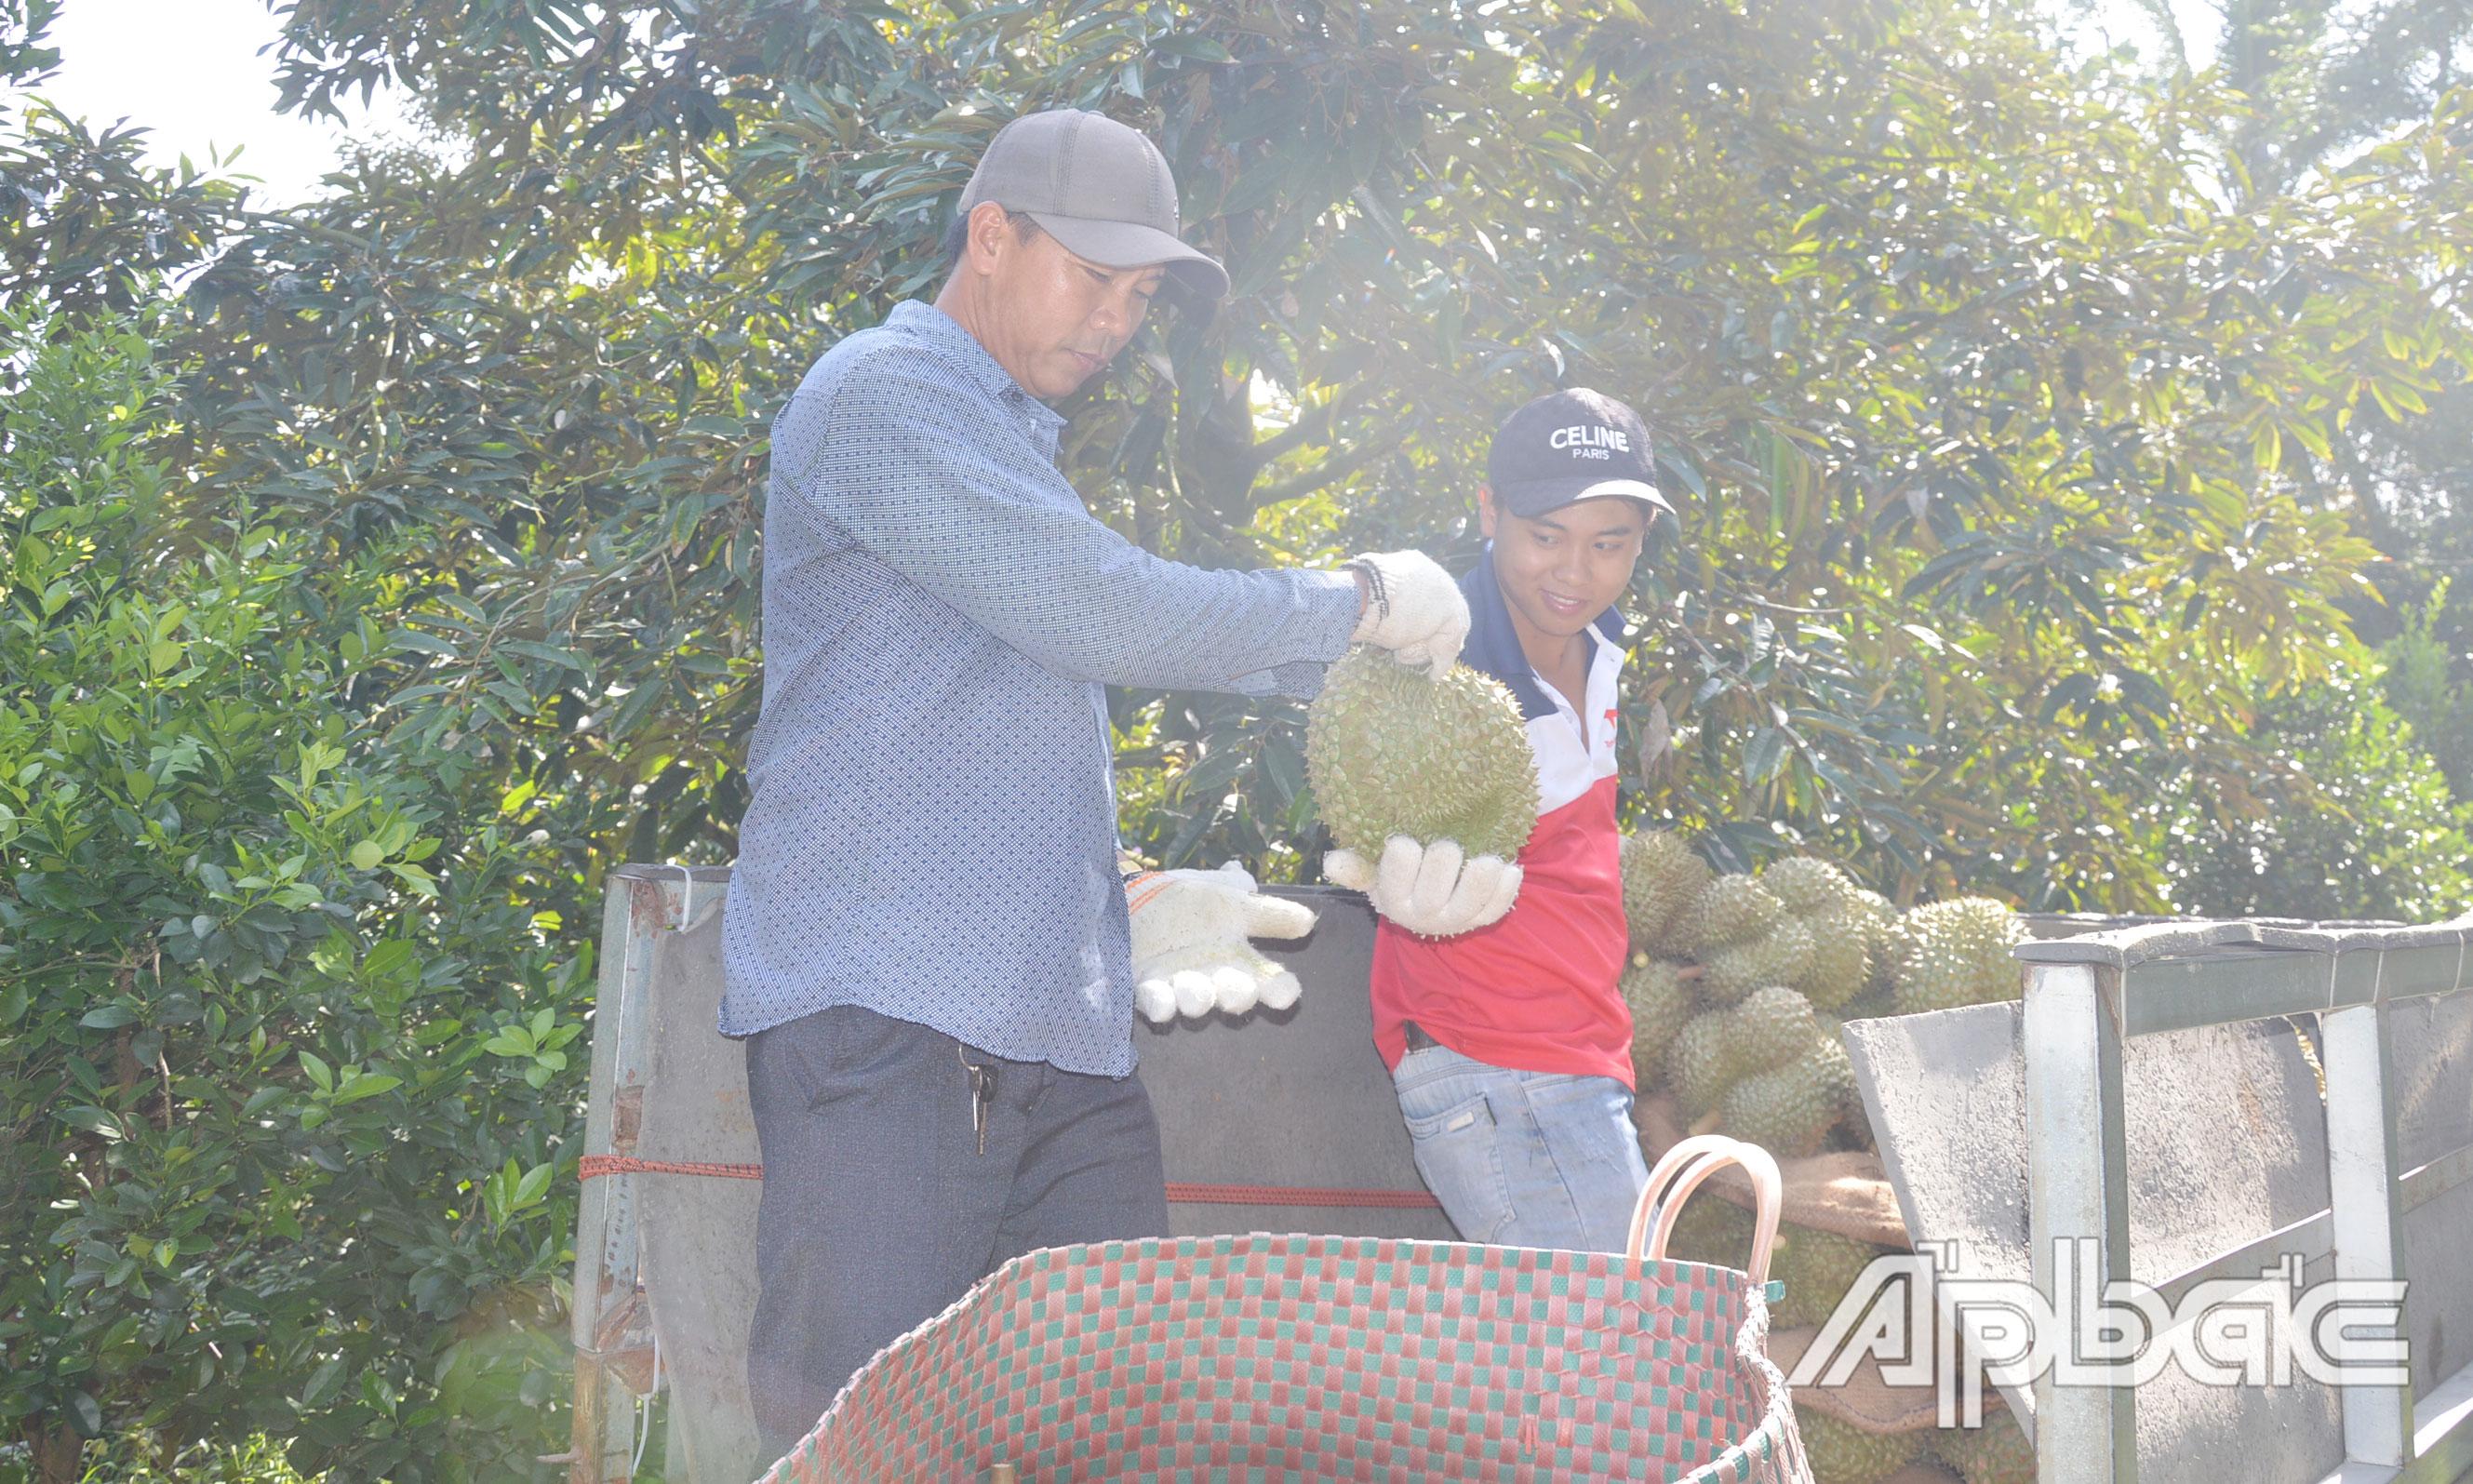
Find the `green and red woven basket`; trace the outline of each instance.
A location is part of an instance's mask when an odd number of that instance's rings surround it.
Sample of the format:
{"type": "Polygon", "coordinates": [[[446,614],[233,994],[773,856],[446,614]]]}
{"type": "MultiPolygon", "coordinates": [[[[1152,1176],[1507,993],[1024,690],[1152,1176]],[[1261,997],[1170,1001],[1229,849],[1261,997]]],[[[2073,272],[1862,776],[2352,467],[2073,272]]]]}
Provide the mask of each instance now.
{"type": "Polygon", "coordinates": [[[1111,1243],[1034,1252],[1005,1265],[942,1315],[888,1347],[852,1380],[810,1436],[774,1468],[767,1484],[876,1484],[892,1480],[975,1481],[1002,1463],[1024,1484],[1108,1480],[1689,1480],[1695,1484],[1811,1484],[1783,1378],[1763,1353],[1767,1316],[1749,1274],[1732,1269],[1619,1256],[1349,1237],[1257,1234],[1111,1243]]]}

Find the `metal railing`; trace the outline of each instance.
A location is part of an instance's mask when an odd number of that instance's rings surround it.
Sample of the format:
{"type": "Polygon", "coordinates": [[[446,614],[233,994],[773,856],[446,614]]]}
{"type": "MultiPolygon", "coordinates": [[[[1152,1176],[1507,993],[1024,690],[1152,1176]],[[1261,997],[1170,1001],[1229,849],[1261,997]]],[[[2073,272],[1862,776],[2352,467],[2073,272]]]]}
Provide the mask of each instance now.
{"type": "MultiPolygon", "coordinates": [[[[2124,1044],[2131,1038],[2281,1017],[2313,1017],[2324,1088],[2329,1208],[2160,1284],[2168,1300],[2213,1277],[2253,1277],[2293,1252],[2307,1264],[2329,1258],[2339,1280],[2407,1280],[2405,1216],[2473,1176],[2473,1143],[2407,1170],[2399,1167],[2398,1095],[2389,1014],[2400,1002],[2473,989],[2473,921],[2435,927],[2313,928],[2248,922],[2159,924],[2024,943],[2015,954],[2027,967],[2022,1024],[2034,1278],[2045,1295],[2056,1295],[2055,1238],[2094,1239],[2103,1281],[2129,1277],[2129,1179],[2124,1111],[2124,1044]]],[[[2341,1388],[2343,1458],[2328,1484],[2443,1484],[2473,1469],[2473,1364],[2414,1396],[2413,1383],[2341,1388]]],[[[2128,1387],[2055,1385],[2048,1372],[2034,1383],[2039,1484],[2133,1484],[2138,1475],[2137,1391],[2128,1387]]],[[[2473,1264],[2473,1231],[2466,1232],[2462,1260],[2473,1264]]]]}

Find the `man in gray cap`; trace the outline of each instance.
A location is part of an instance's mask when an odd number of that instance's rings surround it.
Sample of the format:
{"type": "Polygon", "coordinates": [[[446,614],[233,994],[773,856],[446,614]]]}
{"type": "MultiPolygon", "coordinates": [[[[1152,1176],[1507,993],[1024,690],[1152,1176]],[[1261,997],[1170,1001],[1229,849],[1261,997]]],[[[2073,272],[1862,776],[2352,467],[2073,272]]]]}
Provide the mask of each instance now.
{"type": "MultiPolygon", "coordinates": [[[[1062,110],[1019,118],[996,134],[969,185],[936,304],[906,302],[822,356],[776,420],[764,544],[764,701],[747,762],[753,786],[728,900],[722,1032],[745,1039],[750,1095],[765,1162],[749,1385],[765,1444],[779,1453],[806,1432],[856,1367],[1007,1258],[1039,1246],[1166,1234],[1158,1129],[1133,1065],[1128,912],[1118,874],[1106,683],[1308,696],[1352,642],[1372,643],[1439,676],[1456,658],[1470,616],[1451,577],[1416,552],[1361,556],[1341,571],[1207,571],[1157,559],[1092,518],[1055,466],[1060,417],[1044,403],[1071,395],[1122,350],[1164,286],[1205,301],[1226,292],[1222,267],[1180,240],[1176,191],[1164,158],[1138,132],[1096,114],[1062,110]]],[[[1429,930],[1475,924],[1488,905],[1477,882],[1429,930]]]]}

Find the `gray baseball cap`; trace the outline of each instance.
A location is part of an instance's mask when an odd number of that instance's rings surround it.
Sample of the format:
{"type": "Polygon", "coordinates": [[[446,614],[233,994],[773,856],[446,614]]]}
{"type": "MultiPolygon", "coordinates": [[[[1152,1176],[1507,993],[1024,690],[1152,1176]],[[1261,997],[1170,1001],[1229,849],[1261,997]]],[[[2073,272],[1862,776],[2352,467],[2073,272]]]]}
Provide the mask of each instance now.
{"type": "Polygon", "coordinates": [[[990,142],[963,195],[959,209],[963,214],[987,202],[1027,214],[1069,251],[1109,269],[1163,264],[1188,293],[1209,300],[1225,295],[1230,278],[1219,262],[1181,242],[1178,193],[1166,159],[1141,132],[1102,115],[1069,108],[1021,115],[1004,126],[990,142]]]}

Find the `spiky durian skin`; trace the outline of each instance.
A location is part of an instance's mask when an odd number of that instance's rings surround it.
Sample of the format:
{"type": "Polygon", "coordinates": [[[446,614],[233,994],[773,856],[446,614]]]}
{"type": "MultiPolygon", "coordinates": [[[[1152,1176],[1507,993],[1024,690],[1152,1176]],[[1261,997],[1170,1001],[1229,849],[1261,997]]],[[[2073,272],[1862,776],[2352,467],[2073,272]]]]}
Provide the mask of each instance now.
{"type": "Polygon", "coordinates": [[[1470,855],[1516,856],[1534,826],[1539,797],[1534,757],[1518,706],[1502,684],[1463,665],[1439,682],[1380,651],[1361,645],[1330,668],[1321,693],[1309,710],[1307,763],[1315,801],[1337,844],[1374,860],[1395,833],[1427,843],[1450,838],[1470,855]]]}
{"type": "Polygon", "coordinates": [[[1780,1067],[1807,1056],[1819,1038],[1818,1020],[1808,999],[1796,992],[1779,985],[1761,988],[1727,1015],[1728,1033],[1736,1048],[1734,1056],[1739,1074],[1780,1067]]]}
{"type": "Polygon", "coordinates": [[[1903,945],[1899,931],[1900,915],[1897,908],[1880,894],[1868,891],[1858,892],[1858,905],[1870,916],[1869,948],[1870,952],[1870,973],[1863,996],[1877,993],[1885,997],[1893,989],[1903,945]]]}
{"type": "Polygon", "coordinates": [[[1944,1428],[1933,1434],[1933,1450],[1971,1484],[2036,1484],[2035,1452],[2013,1415],[2005,1408],[1987,1412],[1980,1428],[1944,1428]]]}
{"type": "Polygon", "coordinates": [[[1716,948],[1751,941],[1771,929],[1786,913],[1782,904],[1751,876],[1726,874],[1709,881],[1678,917],[1669,935],[1669,945],[1695,956],[1704,956],[1716,948]]]}
{"type": "Polygon", "coordinates": [[[1705,1187],[1686,1204],[1669,1242],[1669,1258],[1740,1268],[1749,1259],[1754,1225],[1752,1212],[1709,1193],[1705,1187]]]}
{"type": "Polygon", "coordinates": [[[1712,1005],[1729,1005],[1766,986],[1792,986],[1807,973],[1814,949],[1813,934],[1803,922],[1787,916],[1758,939],[1715,949],[1707,955],[1701,987],[1703,998],[1712,1005]]]}
{"type": "Polygon", "coordinates": [[[1729,1084],[1738,1076],[1740,1048],[1734,1036],[1730,1011],[1714,1011],[1698,1015],[1687,1021],[1669,1046],[1666,1057],[1666,1080],[1674,1090],[1688,1118],[1695,1119],[1719,1105],[1729,1084]]]}
{"type": "Polygon", "coordinates": [[[1851,1290],[1865,1269],[1885,1249],[1833,1233],[1798,1226],[1784,1226],[1773,1262],[1773,1275],[1786,1283],[1785,1299],[1772,1311],[1780,1328],[1822,1325],[1851,1290]]]}
{"type": "MultiPolygon", "coordinates": [[[[1728,1087],[1722,1101],[1724,1130],[1732,1137],[1756,1143],[1779,1158],[1798,1158],[1816,1153],[1838,1117],[1838,1109],[1831,1096],[1824,1072],[1815,1055],[1807,1055],[1783,1066],[1746,1073],[1728,1087]]],[[[1820,1042],[1812,1041],[1815,1054],[1820,1042]]]]}
{"type": "Polygon", "coordinates": [[[1797,1403],[1795,1410],[1798,1427],[1816,1484],[1875,1484],[1901,1469],[1922,1451],[1927,1434],[1919,1432],[1885,1435],[1868,1434],[1830,1415],[1797,1403]]]}
{"type": "Polygon", "coordinates": [[[1877,1152],[1877,1143],[1850,1058],[1843,1044],[1840,1023],[1826,1015],[1820,1017],[1822,1047],[1816,1054],[1822,1074],[1838,1112],[1837,1123],[1830,1137],[1831,1147],[1870,1152],[1877,1152]]]}
{"type": "Polygon", "coordinates": [[[1669,961],[1647,960],[1629,966],[1618,983],[1632,1017],[1634,1065],[1638,1087],[1645,1091],[1663,1079],[1666,1053],[1693,1012],[1695,998],[1691,984],[1679,976],[1682,966],[1669,961]]]}
{"type": "Polygon", "coordinates": [[[1666,830],[1645,829],[1622,837],[1620,859],[1629,940],[1634,949],[1650,950],[1663,944],[1676,919],[1710,880],[1709,867],[1677,834],[1666,830]]]}
{"type": "Polygon", "coordinates": [[[1869,982],[1873,940],[1878,932],[1866,910],[1859,905],[1832,910],[1803,921],[1813,945],[1803,974],[1788,982],[1804,992],[1818,1008],[1836,1009],[1861,993],[1869,982]]]}
{"type": "Polygon", "coordinates": [[[1837,1031],[1825,1027],[1813,1056],[1832,1103],[1842,1120],[1862,1123],[1868,1128],[1868,1120],[1850,1058],[1837,1031]]]}
{"type": "Polygon", "coordinates": [[[1900,950],[1893,1003],[1900,1016],[2020,997],[2022,975],[2010,950],[2024,938],[2023,926],[2006,905],[1987,898],[1962,898],[1926,904],[1908,913],[1899,924],[1900,950]]]}
{"type": "Polygon", "coordinates": [[[1849,907],[1855,902],[1859,888],[1838,867],[1814,857],[1787,857],[1771,862],[1759,876],[1760,881],[1794,917],[1813,917],[1849,907]]]}

